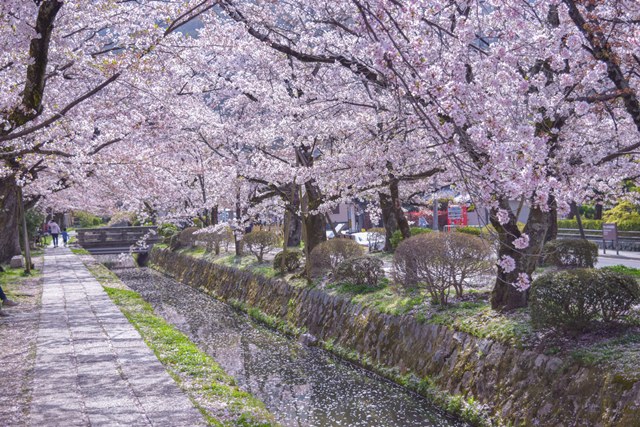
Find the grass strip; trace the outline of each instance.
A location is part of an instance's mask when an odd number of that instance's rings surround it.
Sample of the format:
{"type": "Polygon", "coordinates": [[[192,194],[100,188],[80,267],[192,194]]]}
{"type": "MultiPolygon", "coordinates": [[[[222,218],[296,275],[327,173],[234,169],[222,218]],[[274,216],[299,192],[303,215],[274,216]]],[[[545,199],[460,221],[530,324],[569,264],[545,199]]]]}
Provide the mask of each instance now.
{"type": "Polygon", "coordinates": [[[274,418],[266,409],[263,403],[249,393],[242,390],[237,386],[234,378],[230,376],[208,355],[200,350],[189,338],[159,316],[155,315],[152,307],[135,291],[106,287],[104,289],[130,322],[139,332],[144,340],[177,383],[185,391],[204,416],[209,425],[222,426],[264,427],[275,425],[274,418]]]}

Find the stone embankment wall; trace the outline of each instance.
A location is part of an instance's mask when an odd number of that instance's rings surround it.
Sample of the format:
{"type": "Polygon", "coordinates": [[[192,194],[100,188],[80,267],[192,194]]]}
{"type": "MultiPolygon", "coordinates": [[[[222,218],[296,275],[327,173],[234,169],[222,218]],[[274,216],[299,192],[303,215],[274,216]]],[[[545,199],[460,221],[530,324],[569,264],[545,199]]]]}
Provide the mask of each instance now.
{"type": "Polygon", "coordinates": [[[304,329],[319,339],[356,352],[376,365],[397,369],[401,375],[411,373],[420,378],[431,378],[439,388],[451,394],[461,394],[488,406],[491,413],[513,425],[552,426],[640,426],[640,382],[629,380],[594,367],[584,367],[574,362],[525,350],[521,350],[452,330],[447,327],[420,322],[412,317],[387,315],[352,303],[340,297],[329,295],[318,289],[300,289],[280,280],[267,279],[250,273],[164,250],[154,249],[150,261],[179,281],[204,291],[222,300],[236,300],[304,329]]]}

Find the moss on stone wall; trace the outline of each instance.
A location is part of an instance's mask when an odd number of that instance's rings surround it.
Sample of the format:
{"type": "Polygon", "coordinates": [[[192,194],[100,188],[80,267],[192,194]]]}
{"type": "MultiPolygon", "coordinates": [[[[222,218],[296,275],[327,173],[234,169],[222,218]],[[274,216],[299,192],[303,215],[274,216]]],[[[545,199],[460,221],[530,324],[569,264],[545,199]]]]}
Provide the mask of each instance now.
{"type": "MultiPolygon", "coordinates": [[[[484,338],[480,338],[439,325],[422,322],[411,316],[386,314],[354,303],[337,295],[330,295],[319,289],[297,288],[283,281],[265,278],[243,271],[163,250],[153,250],[152,262],[179,281],[202,290],[222,300],[239,302],[247,309],[254,309],[278,327],[279,322],[297,330],[305,330],[323,342],[325,347],[401,383],[403,378],[416,378],[404,385],[419,384],[425,381],[451,396],[460,396],[440,404],[451,409],[460,408],[460,412],[473,411],[473,407],[483,407],[496,418],[502,418],[512,425],[567,425],[638,426],[631,421],[640,419],[640,382],[615,381],[613,375],[607,375],[594,367],[582,366],[572,359],[566,360],[516,348],[484,338]],[[474,405],[455,404],[457,399],[474,405]]],[[[422,393],[433,399],[432,392],[422,393]]]]}

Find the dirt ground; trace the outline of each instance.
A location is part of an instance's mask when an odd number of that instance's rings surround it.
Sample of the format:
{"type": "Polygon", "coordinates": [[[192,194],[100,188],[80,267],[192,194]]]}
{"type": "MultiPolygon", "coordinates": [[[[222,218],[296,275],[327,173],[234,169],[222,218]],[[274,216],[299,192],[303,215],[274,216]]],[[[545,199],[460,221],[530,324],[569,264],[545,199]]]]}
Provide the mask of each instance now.
{"type": "MultiPolygon", "coordinates": [[[[35,363],[36,347],[42,289],[42,275],[31,278],[21,278],[16,282],[6,284],[2,287],[9,297],[18,302],[18,306],[4,309],[9,316],[0,318],[0,426],[28,426],[29,410],[32,392],[32,382],[35,363]]],[[[43,257],[35,260],[37,270],[41,271],[43,257]]]]}

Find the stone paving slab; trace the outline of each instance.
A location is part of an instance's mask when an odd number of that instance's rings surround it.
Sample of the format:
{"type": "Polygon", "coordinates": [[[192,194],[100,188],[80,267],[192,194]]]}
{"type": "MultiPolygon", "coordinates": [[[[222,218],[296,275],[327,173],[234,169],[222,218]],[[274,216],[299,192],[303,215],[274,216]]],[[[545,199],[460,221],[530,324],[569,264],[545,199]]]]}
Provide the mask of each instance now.
{"type": "Polygon", "coordinates": [[[44,284],[40,322],[38,336],[33,398],[30,413],[30,426],[193,426],[206,425],[201,414],[171,378],[135,329],[128,321],[77,257],[68,248],[48,248],[45,253],[44,284]]]}

